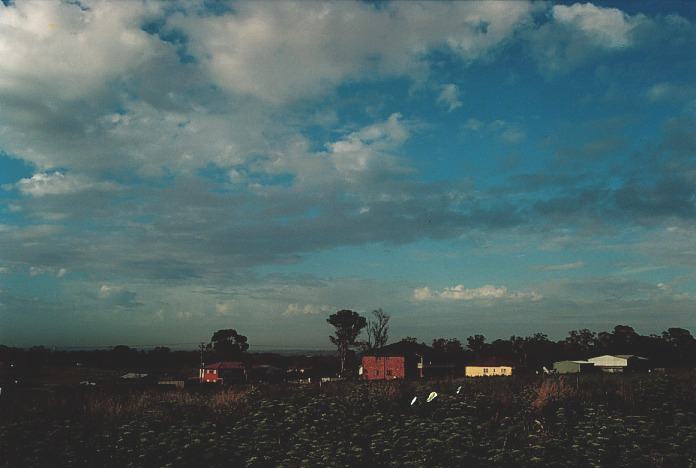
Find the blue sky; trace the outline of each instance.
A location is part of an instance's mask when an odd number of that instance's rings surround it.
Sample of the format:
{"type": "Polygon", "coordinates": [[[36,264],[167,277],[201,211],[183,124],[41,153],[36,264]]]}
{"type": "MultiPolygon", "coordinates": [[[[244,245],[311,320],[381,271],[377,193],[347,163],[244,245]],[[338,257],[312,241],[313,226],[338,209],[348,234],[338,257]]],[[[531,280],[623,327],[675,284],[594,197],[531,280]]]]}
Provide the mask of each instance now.
{"type": "Polygon", "coordinates": [[[696,12],[692,2],[543,3],[539,2],[218,3],[196,2],[15,2],[0,5],[0,343],[20,345],[167,344],[199,342],[220,328],[238,328],[254,345],[329,347],[326,315],[345,307],[365,313],[380,306],[392,315],[392,337],[415,336],[425,340],[482,333],[492,338],[542,331],[557,339],[576,328],[603,330],[625,322],[643,333],[658,333],[670,326],[694,329],[696,322],[696,12]]]}

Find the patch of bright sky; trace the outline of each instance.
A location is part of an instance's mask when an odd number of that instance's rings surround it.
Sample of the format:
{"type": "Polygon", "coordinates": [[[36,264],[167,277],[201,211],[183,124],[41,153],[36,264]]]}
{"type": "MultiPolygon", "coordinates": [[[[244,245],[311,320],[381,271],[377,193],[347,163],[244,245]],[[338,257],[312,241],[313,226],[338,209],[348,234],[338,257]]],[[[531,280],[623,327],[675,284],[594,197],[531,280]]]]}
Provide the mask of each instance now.
{"type": "MultiPolygon", "coordinates": [[[[388,280],[403,281],[412,285],[435,285],[439,287],[449,287],[460,283],[472,288],[492,284],[518,287],[529,287],[549,277],[545,272],[536,272],[534,267],[547,264],[560,264],[578,262],[578,256],[586,256],[586,252],[569,252],[553,253],[535,250],[530,252],[511,254],[503,249],[498,250],[492,245],[481,251],[473,241],[441,241],[425,240],[406,245],[371,244],[366,246],[337,248],[330,251],[305,254],[300,264],[262,267],[257,270],[261,275],[281,271],[292,273],[308,273],[323,277],[365,277],[388,280]],[[418,265],[417,269],[413,268],[414,263],[418,265]]],[[[561,272],[570,276],[582,276],[594,273],[611,264],[610,256],[597,254],[597,261],[587,263],[593,268],[583,271],[561,272]]]]}
{"type": "Polygon", "coordinates": [[[24,269],[17,271],[17,270],[3,274],[0,278],[3,289],[10,291],[14,294],[39,299],[43,301],[50,301],[60,299],[63,289],[60,279],[56,277],[56,271],[37,272],[33,276],[28,269],[24,269]]]}
{"type": "MultiPolygon", "coordinates": [[[[10,184],[15,182],[22,178],[31,177],[34,171],[32,166],[24,161],[12,157],[4,152],[0,151],[0,185],[5,184],[10,184]]],[[[0,197],[5,196],[9,196],[7,190],[0,190],[0,197]]]]}
{"type": "Polygon", "coordinates": [[[255,270],[261,275],[276,273],[308,274],[326,278],[353,277],[365,277],[379,280],[402,281],[411,286],[451,287],[460,284],[472,289],[489,283],[513,289],[533,289],[547,282],[565,278],[583,279],[610,276],[626,276],[652,284],[665,283],[689,272],[688,268],[641,267],[650,266],[654,259],[626,247],[640,238],[640,233],[627,231],[593,241],[591,245],[572,248],[543,248],[524,245],[510,246],[520,239],[504,238],[494,241],[485,241],[485,246],[475,239],[447,241],[424,240],[404,245],[373,244],[356,247],[342,247],[326,251],[304,254],[300,263],[259,267],[255,270]]]}

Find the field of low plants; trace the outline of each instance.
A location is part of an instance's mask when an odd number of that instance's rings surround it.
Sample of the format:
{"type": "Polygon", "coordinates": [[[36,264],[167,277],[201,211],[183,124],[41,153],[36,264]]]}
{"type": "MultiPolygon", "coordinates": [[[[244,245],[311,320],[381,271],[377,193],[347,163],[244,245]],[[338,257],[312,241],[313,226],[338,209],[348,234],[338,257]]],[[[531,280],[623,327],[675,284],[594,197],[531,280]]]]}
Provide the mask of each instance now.
{"type": "Polygon", "coordinates": [[[541,466],[696,466],[696,375],[689,373],[660,375],[505,378],[438,382],[338,383],[321,387],[276,385],[169,391],[106,388],[62,389],[4,392],[0,398],[0,466],[111,466],[115,467],[206,466],[541,466]],[[427,404],[426,397],[432,391],[438,391],[438,397],[427,404]]]}

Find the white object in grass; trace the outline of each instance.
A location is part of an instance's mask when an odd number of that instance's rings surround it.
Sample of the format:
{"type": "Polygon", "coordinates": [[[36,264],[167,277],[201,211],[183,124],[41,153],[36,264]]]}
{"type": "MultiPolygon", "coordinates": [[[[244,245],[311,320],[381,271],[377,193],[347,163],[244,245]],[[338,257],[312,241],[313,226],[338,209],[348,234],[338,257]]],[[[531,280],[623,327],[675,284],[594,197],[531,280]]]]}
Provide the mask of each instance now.
{"type": "Polygon", "coordinates": [[[438,394],[435,392],[431,392],[428,397],[427,400],[428,403],[432,401],[436,398],[438,394]]]}
{"type": "Polygon", "coordinates": [[[417,400],[417,396],[414,396],[413,399],[412,399],[410,404],[411,406],[414,405],[417,400]]]}
{"type": "Polygon", "coordinates": [[[463,387],[459,386],[456,391],[456,394],[459,394],[461,390],[461,388],[463,387]]]}

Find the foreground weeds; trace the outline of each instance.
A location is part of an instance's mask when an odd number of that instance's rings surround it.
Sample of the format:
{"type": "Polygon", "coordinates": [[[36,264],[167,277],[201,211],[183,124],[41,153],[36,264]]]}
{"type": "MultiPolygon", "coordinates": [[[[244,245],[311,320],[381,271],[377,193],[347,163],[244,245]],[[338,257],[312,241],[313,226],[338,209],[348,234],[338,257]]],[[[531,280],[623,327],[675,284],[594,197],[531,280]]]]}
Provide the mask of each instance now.
{"type": "Polygon", "coordinates": [[[4,395],[0,405],[0,466],[107,466],[111,467],[188,466],[516,466],[696,466],[696,379],[687,374],[675,376],[590,376],[579,378],[496,379],[419,383],[397,382],[371,384],[340,383],[319,387],[269,386],[158,392],[154,390],[127,391],[94,389],[4,395]],[[432,403],[425,403],[425,395],[434,390],[440,394],[432,403]]]}

